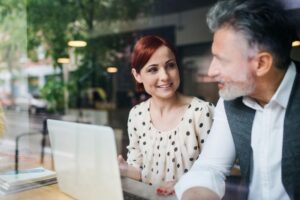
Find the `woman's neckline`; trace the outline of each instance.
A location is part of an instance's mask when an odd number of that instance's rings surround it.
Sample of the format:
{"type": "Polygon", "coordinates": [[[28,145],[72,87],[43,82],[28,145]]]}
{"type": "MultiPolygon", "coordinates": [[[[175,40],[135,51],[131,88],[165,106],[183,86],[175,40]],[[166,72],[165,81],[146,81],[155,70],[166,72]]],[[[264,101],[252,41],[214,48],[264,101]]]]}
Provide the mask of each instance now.
{"type": "Polygon", "coordinates": [[[147,100],[147,105],[146,103],[147,109],[147,114],[150,120],[150,124],[151,128],[152,128],[156,131],[160,133],[168,133],[173,132],[178,129],[178,128],[184,120],[185,116],[187,115],[188,111],[192,104],[195,99],[195,97],[192,97],[189,103],[187,104],[185,109],[180,119],[179,123],[175,124],[177,125],[169,129],[165,130],[161,130],[155,127],[152,121],[151,115],[150,112],[151,98],[147,100]]]}

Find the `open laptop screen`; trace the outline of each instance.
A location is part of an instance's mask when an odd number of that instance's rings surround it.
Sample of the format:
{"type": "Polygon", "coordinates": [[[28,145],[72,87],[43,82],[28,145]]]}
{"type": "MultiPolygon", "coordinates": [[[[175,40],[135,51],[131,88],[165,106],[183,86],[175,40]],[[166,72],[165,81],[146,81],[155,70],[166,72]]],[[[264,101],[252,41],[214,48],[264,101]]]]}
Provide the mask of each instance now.
{"type": "Polygon", "coordinates": [[[109,127],[83,124],[53,120],[47,120],[50,138],[51,146],[54,157],[55,171],[56,169],[59,188],[64,192],[77,199],[92,200],[97,199],[123,199],[122,194],[122,190],[117,158],[116,145],[113,130],[109,127]]]}

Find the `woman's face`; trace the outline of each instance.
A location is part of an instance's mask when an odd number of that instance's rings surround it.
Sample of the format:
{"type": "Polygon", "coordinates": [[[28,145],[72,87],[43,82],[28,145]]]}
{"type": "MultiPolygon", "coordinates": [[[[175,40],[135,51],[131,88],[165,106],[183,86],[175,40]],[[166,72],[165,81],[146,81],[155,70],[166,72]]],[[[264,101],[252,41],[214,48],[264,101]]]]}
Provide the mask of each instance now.
{"type": "Polygon", "coordinates": [[[133,68],[132,72],[135,78],[138,83],[142,83],[144,87],[146,92],[153,97],[156,98],[166,99],[174,96],[179,86],[180,82],[178,67],[176,61],[175,56],[169,48],[165,46],[160,46],[154,53],[149,60],[141,70],[139,74],[133,68]]]}

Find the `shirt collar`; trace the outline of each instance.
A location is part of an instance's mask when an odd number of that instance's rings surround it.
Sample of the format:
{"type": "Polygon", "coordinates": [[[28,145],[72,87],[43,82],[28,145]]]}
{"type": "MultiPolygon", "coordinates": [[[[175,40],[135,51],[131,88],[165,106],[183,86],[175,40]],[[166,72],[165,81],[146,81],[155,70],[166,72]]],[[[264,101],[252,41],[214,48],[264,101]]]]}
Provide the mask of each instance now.
{"type": "Polygon", "coordinates": [[[292,62],[288,68],[288,69],[279,87],[276,91],[271,100],[271,101],[275,101],[283,107],[286,108],[288,104],[289,99],[292,89],[295,77],[296,77],[296,68],[294,63],[292,62]]]}
{"type": "MultiPolygon", "coordinates": [[[[276,102],[284,108],[286,108],[288,104],[289,99],[293,85],[295,77],[296,77],[296,68],[294,63],[292,62],[288,68],[286,72],[284,77],[275,93],[268,104],[271,102],[276,102]]],[[[258,104],[249,97],[245,96],[244,98],[243,96],[243,103],[248,106],[256,110],[259,109],[263,109],[258,104]]]]}

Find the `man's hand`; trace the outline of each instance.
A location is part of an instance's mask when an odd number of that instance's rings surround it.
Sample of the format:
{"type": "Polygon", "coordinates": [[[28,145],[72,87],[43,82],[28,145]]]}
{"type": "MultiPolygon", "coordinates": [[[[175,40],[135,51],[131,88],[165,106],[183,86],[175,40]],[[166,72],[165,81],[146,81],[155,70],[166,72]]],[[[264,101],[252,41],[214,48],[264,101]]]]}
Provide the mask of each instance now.
{"type": "Polygon", "coordinates": [[[216,193],[206,188],[202,187],[194,187],[187,190],[183,193],[182,198],[181,200],[220,200],[220,199],[216,193]]]}

